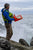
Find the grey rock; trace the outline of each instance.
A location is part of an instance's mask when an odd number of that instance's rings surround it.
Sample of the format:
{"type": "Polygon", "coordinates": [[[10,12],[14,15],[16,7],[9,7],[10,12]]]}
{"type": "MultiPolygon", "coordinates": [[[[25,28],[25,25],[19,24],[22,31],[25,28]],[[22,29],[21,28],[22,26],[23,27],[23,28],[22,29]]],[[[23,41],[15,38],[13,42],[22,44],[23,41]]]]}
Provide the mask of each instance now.
{"type": "Polygon", "coordinates": [[[11,50],[11,46],[9,41],[5,39],[1,38],[0,39],[0,48],[2,48],[2,50],[11,50]]]}
{"type": "Polygon", "coordinates": [[[33,46],[33,36],[30,43],[30,46],[33,46]]]}
{"type": "Polygon", "coordinates": [[[24,39],[20,39],[19,42],[21,44],[29,47],[29,45],[24,39]]]}

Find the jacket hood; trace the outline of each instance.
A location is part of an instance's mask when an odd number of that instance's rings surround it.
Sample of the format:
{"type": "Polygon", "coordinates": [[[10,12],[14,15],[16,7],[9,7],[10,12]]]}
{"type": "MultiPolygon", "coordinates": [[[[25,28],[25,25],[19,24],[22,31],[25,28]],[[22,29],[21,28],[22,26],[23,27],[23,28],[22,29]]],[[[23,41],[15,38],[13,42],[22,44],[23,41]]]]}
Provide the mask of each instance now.
{"type": "MultiPolygon", "coordinates": [[[[2,12],[4,12],[6,9],[4,7],[1,11],[2,12]]],[[[7,9],[8,10],[9,12],[9,9],[7,9]]]]}
{"type": "Polygon", "coordinates": [[[7,9],[4,8],[0,11],[3,12],[7,9]]]}

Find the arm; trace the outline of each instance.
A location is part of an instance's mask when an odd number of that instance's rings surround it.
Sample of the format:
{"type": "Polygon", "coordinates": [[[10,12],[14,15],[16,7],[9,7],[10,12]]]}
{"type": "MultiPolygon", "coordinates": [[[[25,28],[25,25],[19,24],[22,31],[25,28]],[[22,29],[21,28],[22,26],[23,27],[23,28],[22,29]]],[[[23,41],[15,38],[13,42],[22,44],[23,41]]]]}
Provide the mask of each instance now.
{"type": "Polygon", "coordinates": [[[12,21],[10,20],[14,20],[14,18],[10,18],[6,11],[4,11],[3,14],[4,15],[6,19],[12,21]]]}

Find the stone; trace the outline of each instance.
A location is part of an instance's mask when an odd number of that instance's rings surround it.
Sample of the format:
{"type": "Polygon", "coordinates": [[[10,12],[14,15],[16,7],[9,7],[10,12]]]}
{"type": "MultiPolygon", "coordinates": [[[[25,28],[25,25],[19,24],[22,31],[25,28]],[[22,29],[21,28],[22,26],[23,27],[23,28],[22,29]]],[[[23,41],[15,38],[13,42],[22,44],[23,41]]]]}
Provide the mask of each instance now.
{"type": "Polygon", "coordinates": [[[3,50],[11,50],[11,46],[9,41],[5,39],[1,38],[0,39],[0,46],[2,49],[3,50]]]}
{"type": "Polygon", "coordinates": [[[30,46],[33,46],[33,36],[30,43],[30,46]]]}
{"type": "Polygon", "coordinates": [[[21,44],[29,47],[29,45],[24,39],[20,39],[19,42],[21,44]]]}

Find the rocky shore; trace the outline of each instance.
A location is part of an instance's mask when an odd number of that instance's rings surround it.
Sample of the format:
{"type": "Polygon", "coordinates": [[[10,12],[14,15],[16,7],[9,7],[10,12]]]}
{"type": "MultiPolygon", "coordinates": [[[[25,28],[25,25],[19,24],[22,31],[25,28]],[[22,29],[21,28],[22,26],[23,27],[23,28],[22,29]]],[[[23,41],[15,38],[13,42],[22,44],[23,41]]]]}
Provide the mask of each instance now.
{"type": "Polygon", "coordinates": [[[1,37],[0,38],[0,50],[33,50],[33,36],[30,43],[30,47],[29,44],[23,39],[19,39],[19,42],[11,41],[13,40],[9,41],[5,39],[7,38],[1,37]]]}

